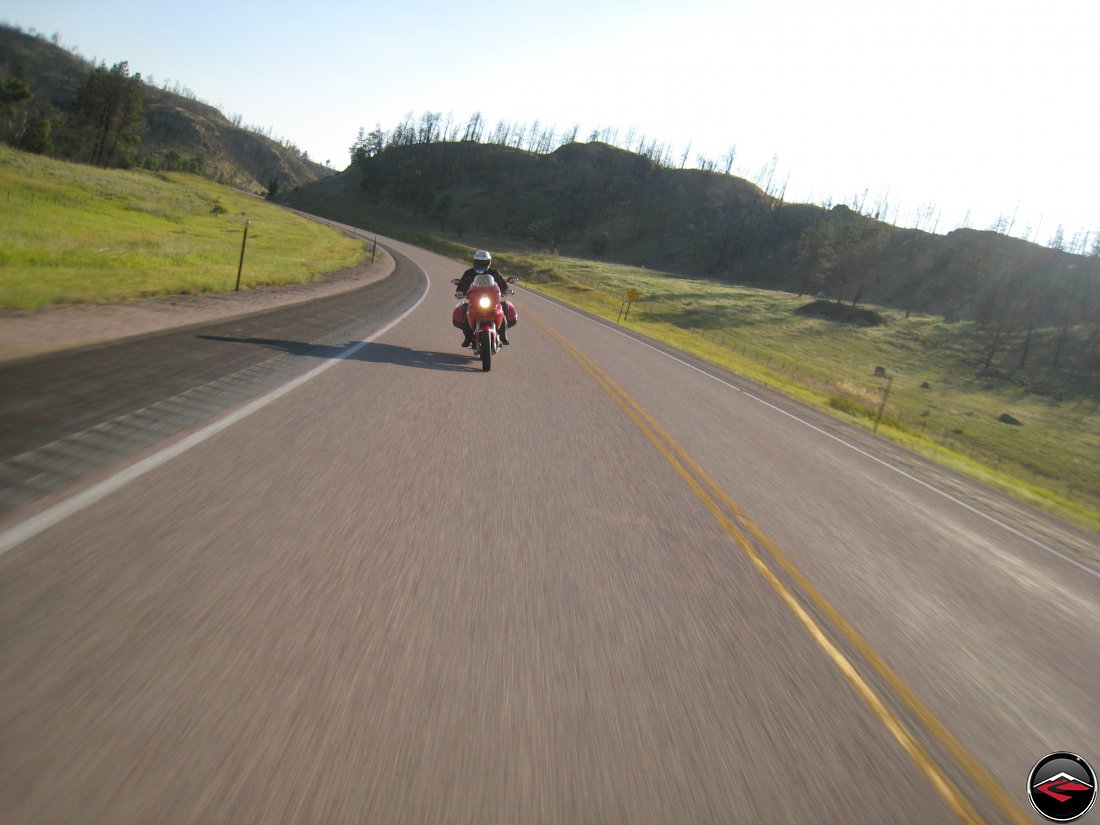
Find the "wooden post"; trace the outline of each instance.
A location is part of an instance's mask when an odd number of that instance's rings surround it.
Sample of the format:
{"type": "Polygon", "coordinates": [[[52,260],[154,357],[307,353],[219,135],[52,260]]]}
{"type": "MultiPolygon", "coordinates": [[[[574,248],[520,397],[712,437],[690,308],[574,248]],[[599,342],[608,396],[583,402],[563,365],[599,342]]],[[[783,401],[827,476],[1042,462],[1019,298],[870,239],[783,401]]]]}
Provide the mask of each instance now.
{"type": "Polygon", "coordinates": [[[888,397],[891,389],[894,378],[894,376],[890,375],[886,384],[883,395],[873,429],[876,433],[883,416],[888,397]]]}
{"type": "Polygon", "coordinates": [[[246,219],[243,236],[241,252],[237,276],[235,291],[239,292],[245,252],[245,246],[247,241],[248,229],[251,220],[246,219]]]}

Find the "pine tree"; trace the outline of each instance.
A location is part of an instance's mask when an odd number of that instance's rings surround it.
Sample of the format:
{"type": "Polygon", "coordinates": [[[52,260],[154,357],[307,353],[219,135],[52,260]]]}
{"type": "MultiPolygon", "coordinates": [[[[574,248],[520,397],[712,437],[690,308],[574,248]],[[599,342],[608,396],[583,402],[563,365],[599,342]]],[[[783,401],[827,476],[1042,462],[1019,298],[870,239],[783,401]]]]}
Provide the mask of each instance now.
{"type": "Polygon", "coordinates": [[[141,113],[143,103],[144,87],[140,74],[130,76],[128,63],[124,61],[114,65],[108,70],[104,64],[97,67],[78,92],[72,108],[72,130],[73,150],[76,157],[98,166],[127,165],[128,157],[126,149],[139,143],[144,123],[141,113]]]}
{"type": "Polygon", "coordinates": [[[17,67],[12,74],[0,79],[0,114],[3,118],[1,138],[11,143],[20,139],[22,130],[21,125],[23,118],[19,113],[26,111],[25,104],[33,97],[23,67],[17,67]]]}

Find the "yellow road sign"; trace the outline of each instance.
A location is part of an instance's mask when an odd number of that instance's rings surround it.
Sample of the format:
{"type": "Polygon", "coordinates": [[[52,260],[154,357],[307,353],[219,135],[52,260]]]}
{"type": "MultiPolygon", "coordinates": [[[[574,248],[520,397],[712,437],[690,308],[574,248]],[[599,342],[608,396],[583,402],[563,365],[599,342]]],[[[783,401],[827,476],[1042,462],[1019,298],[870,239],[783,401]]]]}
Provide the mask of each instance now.
{"type": "Polygon", "coordinates": [[[637,301],[640,296],[636,289],[631,288],[627,293],[627,301],[632,302],[637,301]]]}

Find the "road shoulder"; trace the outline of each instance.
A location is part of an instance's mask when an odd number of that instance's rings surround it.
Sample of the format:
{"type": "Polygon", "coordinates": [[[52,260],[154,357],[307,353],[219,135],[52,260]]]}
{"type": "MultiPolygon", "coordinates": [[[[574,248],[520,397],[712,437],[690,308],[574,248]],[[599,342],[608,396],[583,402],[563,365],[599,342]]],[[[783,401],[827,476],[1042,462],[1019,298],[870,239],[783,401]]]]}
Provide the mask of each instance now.
{"type": "Polygon", "coordinates": [[[0,309],[0,364],[11,363],[50,353],[98,346],[131,338],[222,320],[227,320],[347,292],[380,280],[394,273],[395,261],[380,247],[373,262],[331,273],[312,283],[282,286],[263,286],[240,293],[231,292],[200,295],[181,295],[109,304],[84,304],[29,311],[0,309]]]}

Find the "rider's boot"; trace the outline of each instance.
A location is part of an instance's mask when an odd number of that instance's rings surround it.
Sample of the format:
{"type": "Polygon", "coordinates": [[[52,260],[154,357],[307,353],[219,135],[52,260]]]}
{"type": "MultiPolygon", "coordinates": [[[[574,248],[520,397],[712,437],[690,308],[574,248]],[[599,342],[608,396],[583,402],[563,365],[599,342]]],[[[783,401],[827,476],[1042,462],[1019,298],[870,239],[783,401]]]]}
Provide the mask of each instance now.
{"type": "Polygon", "coordinates": [[[464,339],[461,345],[463,347],[468,347],[472,346],[473,340],[472,335],[470,331],[464,331],[464,339]]]}
{"type": "Polygon", "coordinates": [[[499,336],[501,345],[509,345],[510,343],[507,334],[508,324],[506,320],[505,321],[501,328],[499,336]]]}

